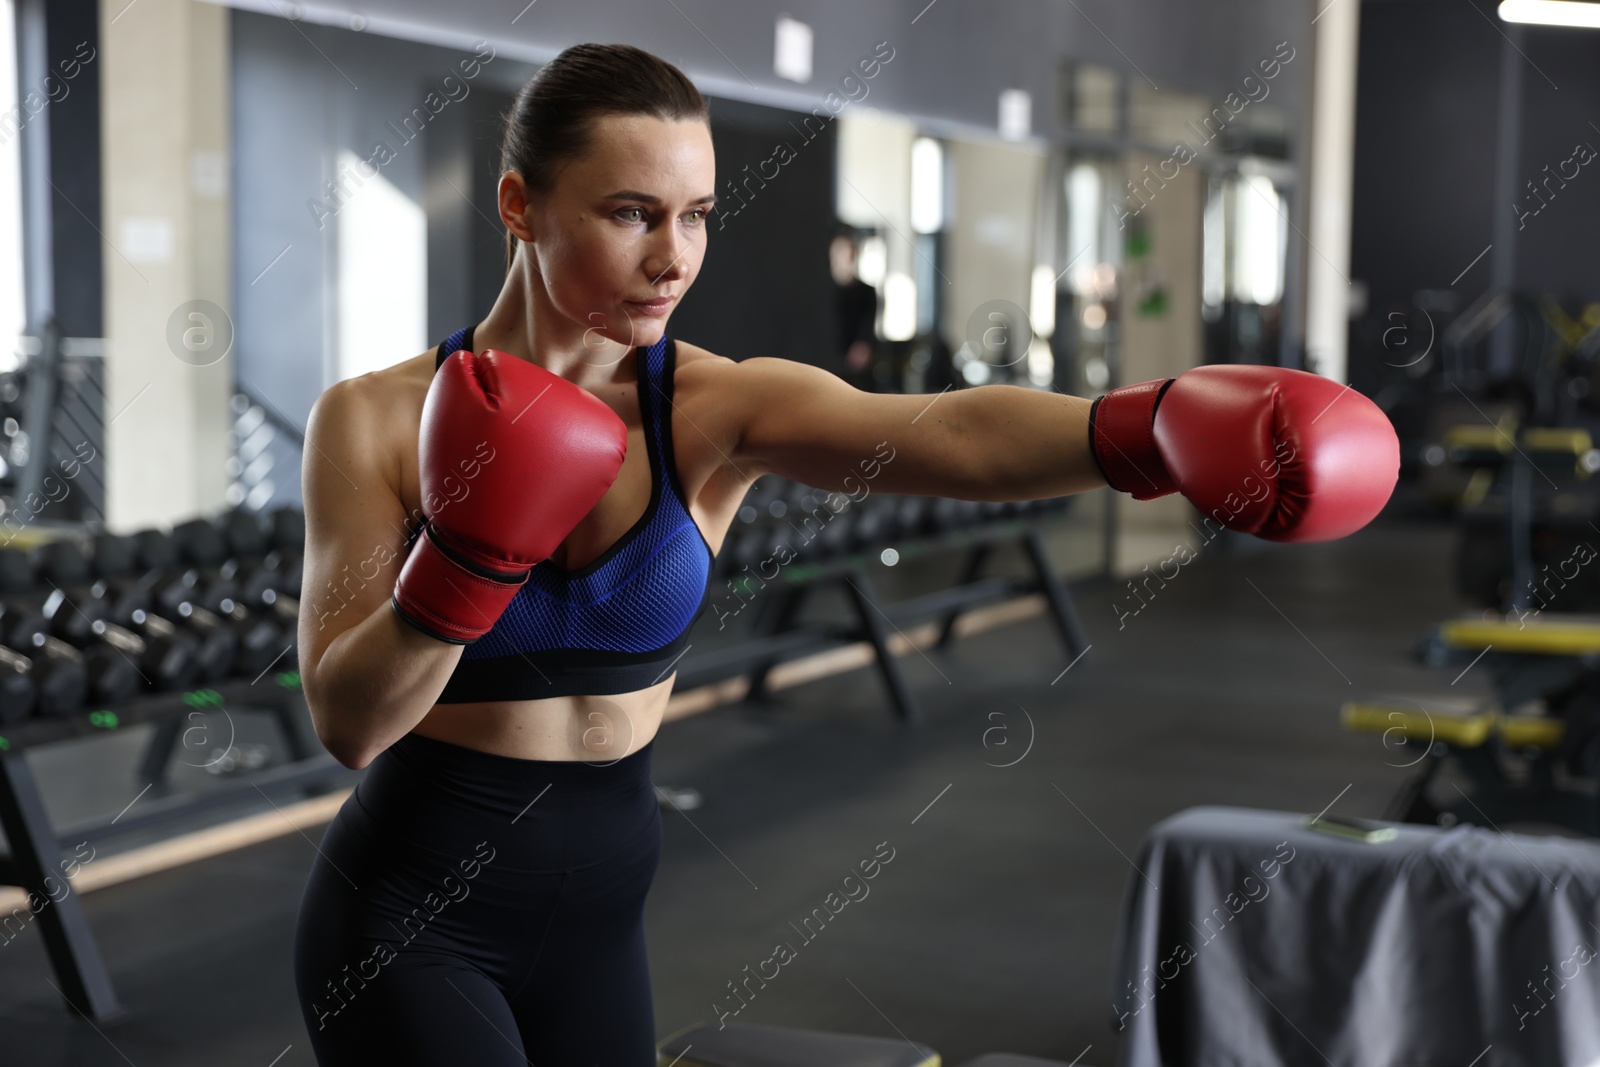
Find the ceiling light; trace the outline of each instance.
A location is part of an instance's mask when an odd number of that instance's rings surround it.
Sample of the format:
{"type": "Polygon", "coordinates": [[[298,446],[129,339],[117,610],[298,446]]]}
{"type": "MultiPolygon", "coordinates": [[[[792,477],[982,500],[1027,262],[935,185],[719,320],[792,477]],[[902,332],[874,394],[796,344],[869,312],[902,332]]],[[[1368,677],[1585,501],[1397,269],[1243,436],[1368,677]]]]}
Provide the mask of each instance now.
{"type": "Polygon", "coordinates": [[[1587,28],[1600,28],[1600,3],[1584,2],[1577,0],[1502,0],[1498,8],[1499,18],[1509,22],[1587,28]]]}

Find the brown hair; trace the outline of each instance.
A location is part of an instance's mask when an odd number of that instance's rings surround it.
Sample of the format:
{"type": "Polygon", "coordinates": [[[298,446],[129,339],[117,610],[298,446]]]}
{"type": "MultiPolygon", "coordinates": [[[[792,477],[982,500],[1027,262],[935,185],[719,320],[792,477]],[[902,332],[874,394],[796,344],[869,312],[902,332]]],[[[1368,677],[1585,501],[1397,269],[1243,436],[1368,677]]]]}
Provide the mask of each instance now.
{"type": "MultiPolygon", "coordinates": [[[[691,119],[709,122],[709,107],[705,98],[676,66],[632,45],[584,43],[568,47],[545,65],[522,87],[505,116],[501,152],[501,170],[519,172],[530,189],[543,193],[553,189],[560,166],[583,154],[591,144],[594,119],[607,114],[643,114],[669,121],[691,119]]],[[[508,229],[506,236],[506,266],[510,269],[517,239],[508,229]]]]}

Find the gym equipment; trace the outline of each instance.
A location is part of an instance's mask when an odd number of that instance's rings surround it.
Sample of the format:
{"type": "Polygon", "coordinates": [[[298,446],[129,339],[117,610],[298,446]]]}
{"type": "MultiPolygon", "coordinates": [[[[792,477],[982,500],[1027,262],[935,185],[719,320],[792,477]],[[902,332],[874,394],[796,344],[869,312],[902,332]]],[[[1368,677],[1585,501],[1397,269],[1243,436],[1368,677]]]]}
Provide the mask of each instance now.
{"type": "Polygon", "coordinates": [[[38,584],[34,558],[27,552],[14,548],[0,548],[0,592],[9,593],[31,591],[38,584]]]}
{"type": "Polygon", "coordinates": [[[209,634],[225,634],[232,647],[230,660],[232,673],[253,676],[268,668],[282,654],[285,643],[291,639],[285,627],[270,617],[254,614],[236,600],[237,590],[231,597],[225,580],[214,581],[207,589],[201,590],[198,570],[190,569],[158,592],[156,599],[166,614],[209,634]]]}
{"type": "Polygon", "coordinates": [[[1592,888],[1600,879],[1600,853],[1592,842],[1461,826],[1451,830],[1309,814],[1335,802],[1332,785],[1307,813],[1210,806],[1184,810],[1154,825],[1130,860],[1114,973],[1111,1024],[1120,1034],[1120,1062],[1135,1064],[1444,1064],[1484,1066],[1497,1053],[1505,1064],[1592,1064],[1600,1055],[1592,1001],[1571,954],[1595,917],[1592,888]],[[1397,991],[1392,998],[1365,996],[1376,989],[1397,991]],[[1340,1050],[1328,1061],[1313,1050],[1340,1050]]]}
{"type": "MultiPolygon", "coordinates": [[[[1600,514],[1600,494],[1586,482],[1600,467],[1600,453],[1586,428],[1518,427],[1509,419],[1496,426],[1474,425],[1453,427],[1445,436],[1446,455],[1453,463],[1474,472],[1463,500],[1461,537],[1456,552],[1457,588],[1473,601],[1503,611],[1524,610],[1539,598],[1536,582],[1559,558],[1587,536],[1600,547],[1600,528],[1592,524],[1600,514]]],[[[1578,610],[1593,597],[1600,598],[1600,573],[1590,572],[1581,588],[1564,591],[1560,610],[1578,610]]]]}
{"type": "MultiPolygon", "coordinates": [[[[858,1067],[940,1067],[941,1055],[927,1045],[898,1037],[886,1038],[733,1022],[716,1025],[707,1024],[690,1027],[657,1043],[657,1067],[858,1067]]],[[[1070,1067],[1066,1062],[1004,1053],[989,1053],[967,1062],[961,1067],[1070,1067]]]]}
{"type": "Polygon", "coordinates": [[[90,553],[90,567],[95,577],[102,578],[120,577],[135,573],[138,566],[138,542],[136,537],[99,532],[94,536],[90,553]]]}
{"type": "MultiPolygon", "coordinates": [[[[0,823],[10,847],[10,855],[0,860],[0,882],[41,892],[47,874],[55,878],[67,868],[67,846],[51,827],[26,752],[31,747],[98,735],[144,723],[183,729],[194,726],[194,716],[268,712],[277,718],[294,761],[255,773],[249,780],[188,795],[147,797],[111,822],[73,829],[69,841],[95,843],[192,818],[194,813],[244,804],[255,806],[263,795],[277,804],[347,786],[360,777],[321,751],[311,731],[297,672],[282,670],[260,684],[234,680],[202,689],[138,697],[115,707],[44,718],[35,717],[0,729],[0,823]]],[[[121,1010],[77,893],[63,895],[36,914],[57,982],[68,999],[97,1024],[116,1017],[121,1010]]]]}
{"type": "MultiPolygon", "coordinates": [[[[136,808],[101,826],[73,829],[72,842],[98,841],[191,817],[198,810],[279,798],[287,800],[349,784],[356,776],[323,752],[312,733],[296,671],[294,647],[305,523],[298,508],[281,508],[266,517],[241,511],[181,524],[174,530],[59,538],[27,550],[0,547],[0,820],[11,851],[0,863],[0,881],[40,891],[45,876],[64,869],[63,844],[49,826],[28,761],[27,749],[148,723],[155,727],[136,774],[139,781],[155,785],[136,808]],[[284,757],[272,766],[271,751],[258,744],[228,746],[204,768],[220,782],[199,794],[172,794],[165,781],[166,768],[181,739],[202,720],[220,724],[239,714],[267,714],[279,729],[284,757]],[[199,687],[202,674],[218,674],[230,660],[233,670],[249,674],[199,687]],[[250,779],[233,784],[224,780],[245,770],[250,779]]],[[[63,993],[98,1023],[116,1016],[120,1009],[76,894],[68,894],[38,913],[48,953],[63,993]]]]}
{"type": "Polygon", "coordinates": [[[32,715],[37,703],[37,689],[32,676],[33,663],[28,658],[5,648],[0,648],[0,727],[24,720],[32,715]]]}
{"type": "MultiPolygon", "coordinates": [[[[75,711],[82,707],[89,692],[89,671],[85,655],[64,641],[42,634],[35,634],[33,655],[18,657],[24,661],[36,688],[36,713],[40,715],[59,715],[75,711]]],[[[12,662],[12,669],[16,670],[22,665],[12,662]]]]}
{"type": "Polygon", "coordinates": [[[219,516],[211,522],[220,535],[225,548],[225,555],[237,558],[248,558],[263,556],[272,545],[272,529],[267,518],[259,513],[236,509],[219,516]]]}
{"type": "Polygon", "coordinates": [[[305,521],[303,509],[286,505],[274,510],[269,516],[270,541],[272,548],[295,554],[303,554],[305,541],[305,521]]]}
{"type": "Polygon", "coordinates": [[[134,662],[143,681],[155,690],[170,691],[190,687],[201,672],[198,642],[166,620],[143,611],[136,589],[123,611],[119,613],[118,591],[102,579],[74,591],[75,596],[57,588],[45,600],[41,610],[50,621],[51,633],[84,651],[105,643],[134,662]]]}
{"type": "MultiPolygon", "coordinates": [[[[43,611],[22,605],[11,599],[0,599],[0,646],[32,658],[44,653],[47,657],[46,664],[52,665],[73,660],[66,650],[74,650],[79,655],[86,690],[78,702],[114,703],[129,698],[137,692],[142,681],[137,668],[127,655],[108,644],[91,644],[82,651],[52,635],[50,619],[43,611]]],[[[72,691],[71,682],[57,682],[54,691],[58,694],[45,705],[49,713],[75,710],[76,704],[69,706],[66,698],[72,691]]],[[[42,674],[53,674],[65,667],[46,666],[42,674]]]]}
{"type": "Polygon", "coordinates": [[[1381,734],[1396,766],[1419,768],[1393,799],[1384,817],[1405,822],[1497,826],[1512,822],[1543,822],[1600,837],[1600,667],[1600,619],[1589,617],[1512,617],[1492,619],[1465,618],[1441,624],[1419,649],[1424,661],[1462,673],[1467,669],[1488,671],[1494,681],[1494,699],[1482,704],[1451,697],[1420,696],[1347,702],[1340,712],[1346,729],[1381,734]],[[1446,759],[1464,770],[1473,789],[1439,803],[1432,788],[1446,759]]]}
{"type": "Polygon", "coordinates": [[[676,1062],[679,1067],[867,1067],[939,1067],[940,1055],[927,1046],[905,1040],[840,1034],[733,1022],[719,1027],[707,1024],[673,1035],[658,1044],[658,1064],[676,1062]]]}
{"type": "Polygon", "coordinates": [[[1052,567],[1036,520],[1065,506],[1066,499],[1020,503],[979,502],[870,493],[861,500],[768,475],[752,483],[719,553],[710,584],[708,615],[726,624],[754,603],[748,636],[713,651],[685,656],[678,667],[678,688],[687,689],[740,676],[751,677],[747,700],[766,700],[770,674],[781,662],[863,640],[870,642],[898,719],[908,723],[920,721],[920,712],[890,648],[890,634],[932,619],[939,620],[938,648],[948,647],[959,615],[973,607],[1042,592],[1071,659],[1088,648],[1072,599],[1052,567]],[[880,604],[869,569],[890,548],[903,560],[952,549],[967,554],[957,586],[887,605],[880,604]],[[855,624],[799,623],[801,608],[814,591],[831,586],[841,589],[853,609],[855,624]],[[981,571],[997,546],[1018,541],[1034,572],[1033,579],[980,578],[981,571]]]}

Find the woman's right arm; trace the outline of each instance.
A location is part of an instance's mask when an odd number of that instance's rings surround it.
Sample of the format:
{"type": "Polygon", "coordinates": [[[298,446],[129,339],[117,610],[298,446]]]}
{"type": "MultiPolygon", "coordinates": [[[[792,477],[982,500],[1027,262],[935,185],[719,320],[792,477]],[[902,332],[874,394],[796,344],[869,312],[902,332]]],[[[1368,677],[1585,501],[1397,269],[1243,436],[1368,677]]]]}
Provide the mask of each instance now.
{"type": "Polygon", "coordinates": [[[309,417],[302,469],[306,541],[298,641],[302,684],[319,740],[342,765],[360,769],[416,725],[436,703],[465,647],[436,639],[401,620],[389,603],[406,551],[406,512],[398,491],[399,461],[385,441],[392,441],[394,412],[372,395],[370,383],[338,382],[319,397],[309,417]]]}

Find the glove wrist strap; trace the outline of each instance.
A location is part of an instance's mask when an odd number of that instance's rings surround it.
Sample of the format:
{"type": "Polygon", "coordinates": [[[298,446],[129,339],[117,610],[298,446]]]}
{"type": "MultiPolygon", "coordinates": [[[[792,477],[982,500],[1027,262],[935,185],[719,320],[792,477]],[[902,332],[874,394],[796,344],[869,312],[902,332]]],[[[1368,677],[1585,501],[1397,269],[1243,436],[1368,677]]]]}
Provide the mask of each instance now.
{"type": "Polygon", "coordinates": [[[511,574],[490,572],[461,557],[440,539],[430,522],[409,553],[397,580],[391,602],[398,615],[409,624],[436,639],[455,644],[468,644],[490,630],[532,572],[527,571],[511,574]]]}
{"type": "Polygon", "coordinates": [[[1154,433],[1155,412],[1165,391],[1175,379],[1166,378],[1118,388],[1099,397],[1091,407],[1089,433],[1092,454],[1109,486],[1141,500],[1148,500],[1178,492],[1178,487],[1159,452],[1154,433]]]}

